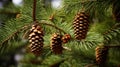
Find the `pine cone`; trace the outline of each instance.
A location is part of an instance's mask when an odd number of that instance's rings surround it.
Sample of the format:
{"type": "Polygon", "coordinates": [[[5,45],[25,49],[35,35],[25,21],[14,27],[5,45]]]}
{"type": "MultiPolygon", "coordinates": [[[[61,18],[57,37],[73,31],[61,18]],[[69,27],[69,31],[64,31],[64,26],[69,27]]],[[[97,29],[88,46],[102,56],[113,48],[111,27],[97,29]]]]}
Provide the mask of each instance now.
{"type": "Polygon", "coordinates": [[[58,33],[54,33],[51,38],[51,42],[50,46],[53,53],[57,54],[61,54],[63,49],[62,44],[62,39],[61,41],[62,36],[58,33]]]}
{"type": "Polygon", "coordinates": [[[30,45],[30,49],[33,54],[37,56],[41,54],[41,49],[42,51],[44,39],[43,38],[44,34],[42,29],[40,25],[39,27],[39,24],[35,23],[37,24],[33,24],[32,27],[31,31],[30,29],[29,39],[30,45]]]}
{"type": "Polygon", "coordinates": [[[70,39],[71,38],[70,34],[65,34],[62,38],[62,42],[65,43],[67,43],[70,39]]]}
{"type": "Polygon", "coordinates": [[[105,63],[107,58],[108,50],[108,48],[107,47],[103,47],[97,46],[99,47],[96,47],[95,51],[96,49],[96,63],[101,65],[105,63]]]}
{"type": "Polygon", "coordinates": [[[79,40],[85,39],[88,31],[89,21],[89,17],[86,13],[85,15],[85,12],[78,12],[76,16],[75,17],[73,24],[74,31],[75,37],[78,41],[79,40]]]}

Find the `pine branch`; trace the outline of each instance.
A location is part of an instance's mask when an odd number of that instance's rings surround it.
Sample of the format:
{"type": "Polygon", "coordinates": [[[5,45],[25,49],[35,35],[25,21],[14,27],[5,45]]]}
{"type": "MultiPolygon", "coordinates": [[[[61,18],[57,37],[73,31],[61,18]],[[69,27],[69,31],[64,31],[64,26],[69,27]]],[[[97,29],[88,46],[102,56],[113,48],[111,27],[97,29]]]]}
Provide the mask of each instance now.
{"type": "Polygon", "coordinates": [[[22,29],[16,31],[3,41],[1,44],[2,45],[12,38],[13,36],[17,35],[20,31],[22,29]]]}
{"type": "Polygon", "coordinates": [[[104,43],[109,42],[114,38],[118,38],[117,37],[120,33],[119,34],[120,28],[120,24],[118,23],[114,25],[108,30],[104,33],[103,34],[105,40],[104,43]],[[116,32],[117,35],[115,35],[116,32]]]}
{"type": "Polygon", "coordinates": [[[38,24],[40,24],[47,25],[53,27],[61,32],[63,32],[65,34],[67,33],[62,29],[54,25],[49,23],[50,22],[44,21],[40,21],[42,22],[38,24]]]}
{"type": "Polygon", "coordinates": [[[120,48],[119,44],[118,46],[106,46],[104,47],[111,48],[120,48]]]}
{"type": "Polygon", "coordinates": [[[27,29],[29,26],[30,25],[25,25],[25,26],[19,29],[14,32],[8,37],[0,44],[2,49],[2,45],[5,45],[3,44],[9,41],[7,40],[9,40],[13,37],[17,35],[20,31],[27,29]]]}
{"type": "Polygon", "coordinates": [[[64,61],[68,59],[67,57],[67,59],[63,59],[57,62],[50,65],[50,67],[59,67],[61,63],[65,62],[64,61]]]}
{"type": "Polygon", "coordinates": [[[103,19],[106,17],[105,12],[109,11],[106,9],[110,9],[109,8],[112,3],[111,0],[109,1],[104,1],[90,0],[83,0],[85,1],[81,0],[74,0],[76,1],[72,0],[71,1],[67,0],[64,0],[65,2],[64,12],[68,15],[72,13],[73,14],[77,11],[82,10],[83,12],[83,10],[88,13],[89,13],[91,18],[97,18],[99,20],[103,21],[103,19]],[[100,17],[105,17],[103,18],[100,17]]]}
{"type": "Polygon", "coordinates": [[[17,12],[7,11],[0,11],[0,14],[14,14],[15,15],[20,13],[21,12],[17,12]]]}
{"type": "MultiPolygon", "coordinates": [[[[1,46],[4,45],[7,41],[8,43],[8,39],[9,40],[15,36],[21,31],[26,29],[32,24],[27,24],[29,25],[26,25],[23,27],[19,29],[14,32],[8,37],[3,41],[2,40],[1,46]]],[[[58,30],[64,33],[65,35],[66,33],[66,32],[58,27],[54,25],[44,22],[39,23],[42,24],[47,25],[53,27],[58,30]]],[[[3,47],[1,47],[1,48],[2,48],[3,47]]]]}
{"type": "Polygon", "coordinates": [[[115,29],[120,27],[120,26],[119,22],[118,24],[113,25],[110,29],[103,33],[103,35],[107,35],[108,34],[115,29]]]}

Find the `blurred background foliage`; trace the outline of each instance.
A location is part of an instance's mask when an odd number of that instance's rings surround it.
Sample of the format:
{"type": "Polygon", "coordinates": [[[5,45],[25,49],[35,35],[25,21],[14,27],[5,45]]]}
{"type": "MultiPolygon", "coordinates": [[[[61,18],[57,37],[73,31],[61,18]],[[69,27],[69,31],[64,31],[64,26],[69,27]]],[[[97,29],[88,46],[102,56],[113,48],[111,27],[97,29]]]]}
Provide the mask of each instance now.
{"type": "MultiPolygon", "coordinates": [[[[120,65],[120,57],[119,59],[120,53],[120,22],[120,9],[119,11],[120,5],[120,1],[118,0],[106,0],[108,1],[102,0],[37,0],[36,18],[41,24],[45,32],[44,40],[44,48],[43,53],[41,56],[37,57],[30,53],[28,47],[29,45],[27,37],[29,29],[30,29],[30,24],[33,22],[32,17],[32,8],[33,0],[22,0],[19,4],[15,4],[13,1],[15,0],[0,0],[0,51],[0,67],[101,67],[96,64],[95,59],[95,48],[98,46],[118,46],[116,47],[110,47],[109,52],[107,59],[106,67],[119,67],[120,65]],[[50,38],[52,33],[59,32],[59,31],[52,27],[46,25],[43,23],[48,23],[54,25],[69,34],[70,34],[73,39],[69,42],[63,45],[63,46],[68,48],[71,50],[64,50],[63,54],[59,55],[56,55],[52,53],[49,46],[50,44],[50,38]],[[72,23],[76,14],[79,11],[84,11],[89,14],[90,18],[90,25],[88,33],[86,39],[81,41],[78,41],[74,39],[74,35],[72,25],[72,23]]],[[[63,35],[64,33],[61,32],[63,35]]]]}

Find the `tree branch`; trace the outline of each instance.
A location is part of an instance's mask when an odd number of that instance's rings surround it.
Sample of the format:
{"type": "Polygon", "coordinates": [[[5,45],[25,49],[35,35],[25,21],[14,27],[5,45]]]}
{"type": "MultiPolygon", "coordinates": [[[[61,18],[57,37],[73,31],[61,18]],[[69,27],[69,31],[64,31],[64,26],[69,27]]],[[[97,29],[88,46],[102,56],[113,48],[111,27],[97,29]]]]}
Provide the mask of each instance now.
{"type": "Polygon", "coordinates": [[[119,44],[118,46],[106,46],[104,47],[111,48],[120,48],[119,44]]]}
{"type": "Polygon", "coordinates": [[[36,0],[34,0],[33,5],[33,21],[36,21],[36,0]]]}
{"type": "Polygon", "coordinates": [[[20,32],[20,31],[29,27],[29,25],[25,25],[25,26],[19,29],[14,32],[8,37],[0,44],[1,46],[5,44],[3,43],[5,43],[9,40],[20,32]]]}
{"type": "Polygon", "coordinates": [[[14,14],[15,15],[20,13],[21,12],[17,12],[7,11],[0,11],[0,14],[14,14]]]}
{"type": "Polygon", "coordinates": [[[42,24],[50,26],[55,28],[56,29],[57,29],[65,34],[67,33],[62,29],[52,24],[45,22],[47,21],[43,22],[43,21],[39,24],[42,24]]]}

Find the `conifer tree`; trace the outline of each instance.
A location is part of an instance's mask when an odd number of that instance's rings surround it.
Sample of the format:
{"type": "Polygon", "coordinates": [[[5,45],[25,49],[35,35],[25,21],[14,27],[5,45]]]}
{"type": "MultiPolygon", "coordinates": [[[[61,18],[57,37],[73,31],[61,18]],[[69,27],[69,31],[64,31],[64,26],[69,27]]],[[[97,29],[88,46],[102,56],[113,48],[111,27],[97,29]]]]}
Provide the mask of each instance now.
{"type": "Polygon", "coordinates": [[[16,18],[11,18],[6,20],[4,25],[0,28],[0,55],[3,56],[7,55],[9,53],[18,53],[20,49],[25,49],[24,53],[24,57],[19,61],[18,67],[20,66],[25,67],[119,67],[120,65],[120,57],[119,59],[120,53],[120,8],[120,1],[118,0],[106,0],[108,1],[102,0],[62,0],[63,4],[63,7],[59,9],[54,9],[50,4],[46,5],[45,0],[24,0],[24,3],[23,7],[19,8],[20,9],[16,16],[16,18]]]}

